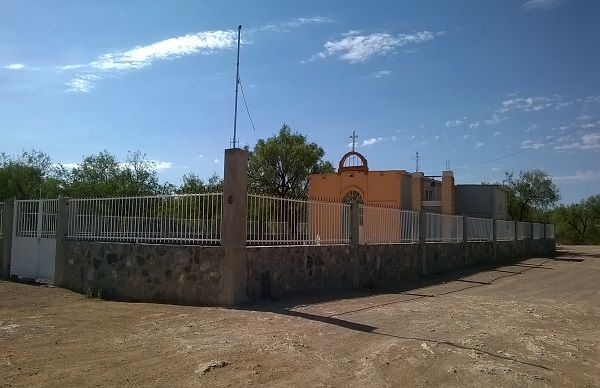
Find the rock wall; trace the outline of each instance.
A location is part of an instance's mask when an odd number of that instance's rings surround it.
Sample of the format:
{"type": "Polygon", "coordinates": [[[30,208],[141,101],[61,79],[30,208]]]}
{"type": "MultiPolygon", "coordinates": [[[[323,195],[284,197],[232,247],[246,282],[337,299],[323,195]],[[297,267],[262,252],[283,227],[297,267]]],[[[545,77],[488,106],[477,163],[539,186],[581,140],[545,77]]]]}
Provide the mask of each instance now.
{"type": "Polygon", "coordinates": [[[184,304],[215,304],[220,291],[220,282],[221,276],[219,267],[221,247],[109,243],[74,241],[66,241],[66,248],[64,286],[83,293],[91,293],[96,297],[99,291],[102,296],[113,298],[132,300],[164,302],[184,304]]]}
{"type": "MultiPolygon", "coordinates": [[[[114,298],[187,304],[218,304],[223,291],[221,269],[223,250],[217,247],[110,243],[66,241],[65,286],[83,293],[88,292],[114,298]]],[[[422,275],[423,266],[421,246],[416,244],[351,245],[249,247],[245,249],[247,278],[245,293],[249,301],[265,297],[281,297],[287,294],[315,293],[327,290],[339,290],[369,287],[400,287],[422,275]]],[[[488,264],[533,256],[549,256],[555,253],[555,240],[525,240],[497,243],[495,248],[492,242],[450,243],[426,243],[426,265],[428,273],[441,273],[468,266],[488,264]]]]}

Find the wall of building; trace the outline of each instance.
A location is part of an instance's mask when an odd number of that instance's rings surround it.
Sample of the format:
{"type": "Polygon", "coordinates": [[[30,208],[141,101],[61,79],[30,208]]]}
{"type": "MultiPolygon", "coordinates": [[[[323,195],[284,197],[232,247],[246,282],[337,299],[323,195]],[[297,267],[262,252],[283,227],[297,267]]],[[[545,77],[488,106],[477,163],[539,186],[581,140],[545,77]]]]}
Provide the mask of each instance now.
{"type": "Polygon", "coordinates": [[[456,199],[455,197],[456,214],[462,215],[462,214],[473,217],[503,219],[507,219],[506,207],[507,205],[506,191],[495,185],[456,185],[456,199]]]}

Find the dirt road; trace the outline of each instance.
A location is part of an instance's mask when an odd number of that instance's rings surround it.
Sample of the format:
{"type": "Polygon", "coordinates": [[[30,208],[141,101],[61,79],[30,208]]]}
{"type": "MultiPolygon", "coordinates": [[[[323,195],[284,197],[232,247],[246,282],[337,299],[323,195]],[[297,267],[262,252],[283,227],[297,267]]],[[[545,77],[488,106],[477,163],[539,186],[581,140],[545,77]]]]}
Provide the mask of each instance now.
{"type": "Polygon", "coordinates": [[[268,302],[239,309],[229,309],[116,302],[93,299],[62,289],[0,281],[0,386],[241,386],[258,385],[281,386],[478,386],[572,386],[600,386],[600,247],[561,247],[565,251],[556,259],[537,258],[483,272],[435,276],[406,290],[374,294],[368,292],[339,294],[281,302],[268,302]]]}

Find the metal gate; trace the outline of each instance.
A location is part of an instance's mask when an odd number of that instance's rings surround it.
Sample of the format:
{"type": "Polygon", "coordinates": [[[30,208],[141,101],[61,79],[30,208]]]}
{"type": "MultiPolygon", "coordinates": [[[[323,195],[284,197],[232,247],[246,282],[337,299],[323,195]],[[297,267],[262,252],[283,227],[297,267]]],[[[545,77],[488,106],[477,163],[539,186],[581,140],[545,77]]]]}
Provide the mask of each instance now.
{"type": "Polygon", "coordinates": [[[11,256],[11,266],[10,273],[21,278],[32,278],[39,282],[53,282],[54,278],[56,247],[56,228],[58,212],[58,199],[49,200],[15,200],[13,224],[13,230],[11,256]]]}

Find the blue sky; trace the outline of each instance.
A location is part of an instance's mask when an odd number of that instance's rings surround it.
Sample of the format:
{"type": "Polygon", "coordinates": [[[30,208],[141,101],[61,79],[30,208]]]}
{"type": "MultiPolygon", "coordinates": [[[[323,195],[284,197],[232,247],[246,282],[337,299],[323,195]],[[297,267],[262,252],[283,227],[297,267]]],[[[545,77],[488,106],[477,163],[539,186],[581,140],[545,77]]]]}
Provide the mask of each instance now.
{"type": "Polygon", "coordinates": [[[222,172],[222,155],[231,138],[235,81],[235,44],[237,25],[243,24],[240,77],[257,131],[253,129],[241,103],[238,130],[241,145],[253,146],[257,140],[276,133],[284,121],[322,146],[334,165],[347,150],[353,129],[358,133],[359,150],[368,158],[371,169],[415,169],[415,152],[420,152],[422,171],[438,175],[449,160],[458,184],[501,180],[505,170],[542,168],[555,178],[567,203],[600,193],[600,1],[591,0],[517,0],[513,1],[308,1],[290,2],[256,1],[231,2],[213,1],[2,1],[0,7],[0,150],[14,155],[32,147],[49,153],[55,162],[70,164],[106,148],[124,160],[128,151],[141,150],[157,161],[161,178],[178,184],[182,175],[193,171],[203,177],[222,172]]]}

